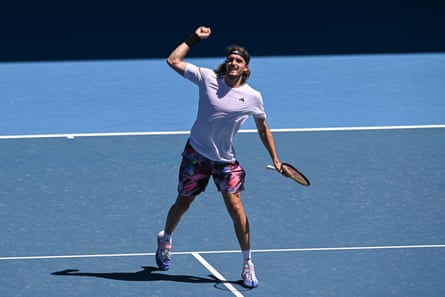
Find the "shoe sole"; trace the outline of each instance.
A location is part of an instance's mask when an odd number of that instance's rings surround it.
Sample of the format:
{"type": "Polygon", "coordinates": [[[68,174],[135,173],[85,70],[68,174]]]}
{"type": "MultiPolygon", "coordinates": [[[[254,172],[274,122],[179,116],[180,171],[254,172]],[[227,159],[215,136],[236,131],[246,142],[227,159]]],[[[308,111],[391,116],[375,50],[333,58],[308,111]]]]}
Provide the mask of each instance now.
{"type": "Polygon", "coordinates": [[[248,288],[252,288],[251,289],[258,287],[259,283],[258,282],[254,283],[250,282],[247,283],[243,281],[243,285],[248,288]]]}

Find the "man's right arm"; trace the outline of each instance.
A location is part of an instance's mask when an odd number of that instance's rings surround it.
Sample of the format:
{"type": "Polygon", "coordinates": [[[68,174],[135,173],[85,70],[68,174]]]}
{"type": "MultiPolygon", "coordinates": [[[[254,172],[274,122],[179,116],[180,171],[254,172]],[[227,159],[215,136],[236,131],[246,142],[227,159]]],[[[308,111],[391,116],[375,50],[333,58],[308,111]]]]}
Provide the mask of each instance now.
{"type": "Polygon", "coordinates": [[[185,68],[187,64],[184,60],[184,58],[190,50],[196,43],[202,39],[205,39],[209,37],[211,33],[211,29],[207,27],[201,26],[200,25],[190,37],[183,42],[178,45],[170,54],[167,59],[167,64],[178,73],[183,76],[185,71],[185,68]]]}

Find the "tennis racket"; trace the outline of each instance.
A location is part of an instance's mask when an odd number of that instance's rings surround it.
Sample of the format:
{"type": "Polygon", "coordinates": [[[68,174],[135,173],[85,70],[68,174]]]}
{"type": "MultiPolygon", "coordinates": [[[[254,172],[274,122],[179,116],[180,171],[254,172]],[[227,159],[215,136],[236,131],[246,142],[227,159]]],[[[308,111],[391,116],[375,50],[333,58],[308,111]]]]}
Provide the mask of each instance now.
{"type": "MultiPolygon", "coordinates": [[[[281,163],[281,172],[283,176],[290,178],[296,182],[304,186],[309,186],[310,182],[306,176],[289,163],[281,163]]],[[[276,168],[272,165],[267,165],[267,168],[272,170],[276,170],[276,168]]]]}

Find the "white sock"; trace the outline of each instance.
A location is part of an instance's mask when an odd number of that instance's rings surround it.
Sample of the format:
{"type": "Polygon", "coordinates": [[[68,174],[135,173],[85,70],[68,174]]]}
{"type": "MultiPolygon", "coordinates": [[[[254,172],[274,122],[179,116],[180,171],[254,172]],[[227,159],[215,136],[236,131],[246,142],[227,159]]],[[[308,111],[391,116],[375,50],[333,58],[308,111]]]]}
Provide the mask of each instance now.
{"type": "Polygon", "coordinates": [[[244,264],[249,264],[247,263],[251,262],[251,250],[242,250],[243,260],[244,260],[244,264]]]}
{"type": "Polygon", "coordinates": [[[162,240],[165,241],[169,241],[171,244],[172,239],[171,236],[172,238],[171,234],[167,234],[165,231],[161,231],[162,240]]]}

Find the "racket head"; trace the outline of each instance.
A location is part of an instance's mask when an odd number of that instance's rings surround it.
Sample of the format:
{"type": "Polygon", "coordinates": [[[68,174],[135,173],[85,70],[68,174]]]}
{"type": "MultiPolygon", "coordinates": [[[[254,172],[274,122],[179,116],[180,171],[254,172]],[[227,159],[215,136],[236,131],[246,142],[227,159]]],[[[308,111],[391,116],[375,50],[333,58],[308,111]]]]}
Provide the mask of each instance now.
{"type": "Polygon", "coordinates": [[[310,181],[298,170],[295,167],[288,163],[282,163],[281,166],[281,171],[283,175],[287,177],[304,186],[308,186],[310,185],[310,181]]]}

